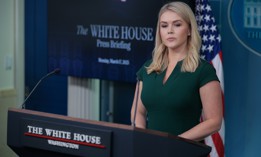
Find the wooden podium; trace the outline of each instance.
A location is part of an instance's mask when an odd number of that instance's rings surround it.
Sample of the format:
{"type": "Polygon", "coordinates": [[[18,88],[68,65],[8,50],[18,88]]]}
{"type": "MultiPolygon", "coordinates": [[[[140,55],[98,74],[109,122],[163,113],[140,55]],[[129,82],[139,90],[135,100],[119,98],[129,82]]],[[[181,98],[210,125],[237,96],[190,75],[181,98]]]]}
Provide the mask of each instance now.
{"type": "Polygon", "coordinates": [[[7,143],[9,147],[21,157],[203,157],[208,156],[212,148],[201,143],[200,143],[174,136],[166,133],[155,131],[137,128],[131,126],[106,122],[94,121],[47,113],[22,109],[10,108],[8,111],[8,126],[7,143]]]}

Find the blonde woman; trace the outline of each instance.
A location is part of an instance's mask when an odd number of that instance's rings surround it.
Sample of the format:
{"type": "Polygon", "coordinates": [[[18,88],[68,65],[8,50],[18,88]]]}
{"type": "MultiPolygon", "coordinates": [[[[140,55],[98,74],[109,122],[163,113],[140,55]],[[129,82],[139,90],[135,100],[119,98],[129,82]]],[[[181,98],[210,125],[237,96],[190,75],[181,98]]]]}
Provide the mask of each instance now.
{"type": "Polygon", "coordinates": [[[201,45],[201,39],[198,30],[194,14],[189,6],[182,2],[171,2],[164,5],[159,12],[158,19],[155,42],[155,47],[152,54],[152,59],[146,62],[137,73],[139,81],[137,84],[133,104],[131,111],[131,120],[135,122],[136,127],[145,128],[161,131],[185,138],[197,141],[201,141],[206,137],[216,132],[220,129],[222,120],[222,106],[221,89],[220,84],[213,66],[200,58],[199,53],[201,45]],[[204,121],[200,122],[201,115],[203,115],[204,121]],[[137,108],[135,107],[137,102],[137,108]]]}

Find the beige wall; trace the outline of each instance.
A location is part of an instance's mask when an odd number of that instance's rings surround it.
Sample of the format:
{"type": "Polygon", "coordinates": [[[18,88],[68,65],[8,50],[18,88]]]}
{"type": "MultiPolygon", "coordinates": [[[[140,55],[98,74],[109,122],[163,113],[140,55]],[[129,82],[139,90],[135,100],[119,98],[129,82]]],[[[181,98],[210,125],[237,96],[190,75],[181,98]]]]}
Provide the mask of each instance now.
{"type": "Polygon", "coordinates": [[[14,0],[9,0],[11,1],[5,0],[1,0],[0,3],[0,21],[1,19],[0,26],[0,72],[1,76],[0,80],[0,89],[9,89],[14,87],[14,62],[13,64],[14,56],[14,13],[15,15],[14,8],[14,0]]]}
{"type": "Polygon", "coordinates": [[[9,107],[15,107],[20,106],[17,104],[21,104],[23,100],[24,90],[24,0],[1,0],[0,3],[0,157],[15,157],[16,155],[7,145],[7,112],[9,107]]]}
{"type": "Polygon", "coordinates": [[[0,156],[3,157],[12,157],[16,156],[14,152],[8,147],[6,143],[7,143],[7,136],[6,138],[7,130],[7,111],[9,107],[14,106],[15,106],[16,102],[16,94],[14,90],[6,90],[0,92],[0,156]]]}

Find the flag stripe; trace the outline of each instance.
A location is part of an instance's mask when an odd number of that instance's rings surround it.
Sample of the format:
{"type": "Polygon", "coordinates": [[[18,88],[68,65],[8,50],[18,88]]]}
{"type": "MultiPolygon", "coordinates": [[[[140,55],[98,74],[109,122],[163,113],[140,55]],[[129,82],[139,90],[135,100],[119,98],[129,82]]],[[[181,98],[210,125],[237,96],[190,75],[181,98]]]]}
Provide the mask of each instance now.
{"type": "Polygon", "coordinates": [[[219,157],[224,157],[224,148],[223,144],[222,139],[220,136],[220,134],[216,133],[211,136],[213,141],[214,141],[215,147],[217,149],[217,153],[219,157]]]}

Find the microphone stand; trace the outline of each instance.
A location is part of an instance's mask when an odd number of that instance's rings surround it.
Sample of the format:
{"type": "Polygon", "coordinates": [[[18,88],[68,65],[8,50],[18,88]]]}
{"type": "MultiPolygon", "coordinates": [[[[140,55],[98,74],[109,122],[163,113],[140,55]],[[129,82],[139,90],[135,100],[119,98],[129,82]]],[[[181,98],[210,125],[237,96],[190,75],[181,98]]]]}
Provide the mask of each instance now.
{"type": "Polygon", "coordinates": [[[40,79],[29,94],[24,101],[20,106],[20,108],[25,109],[26,109],[25,103],[26,103],[28,99],[34,91],[42,81],[43,80],[50,76],[54,74],[58,74],[60,71],[60,69],[56,69],[46,75],[40,79]]]}

